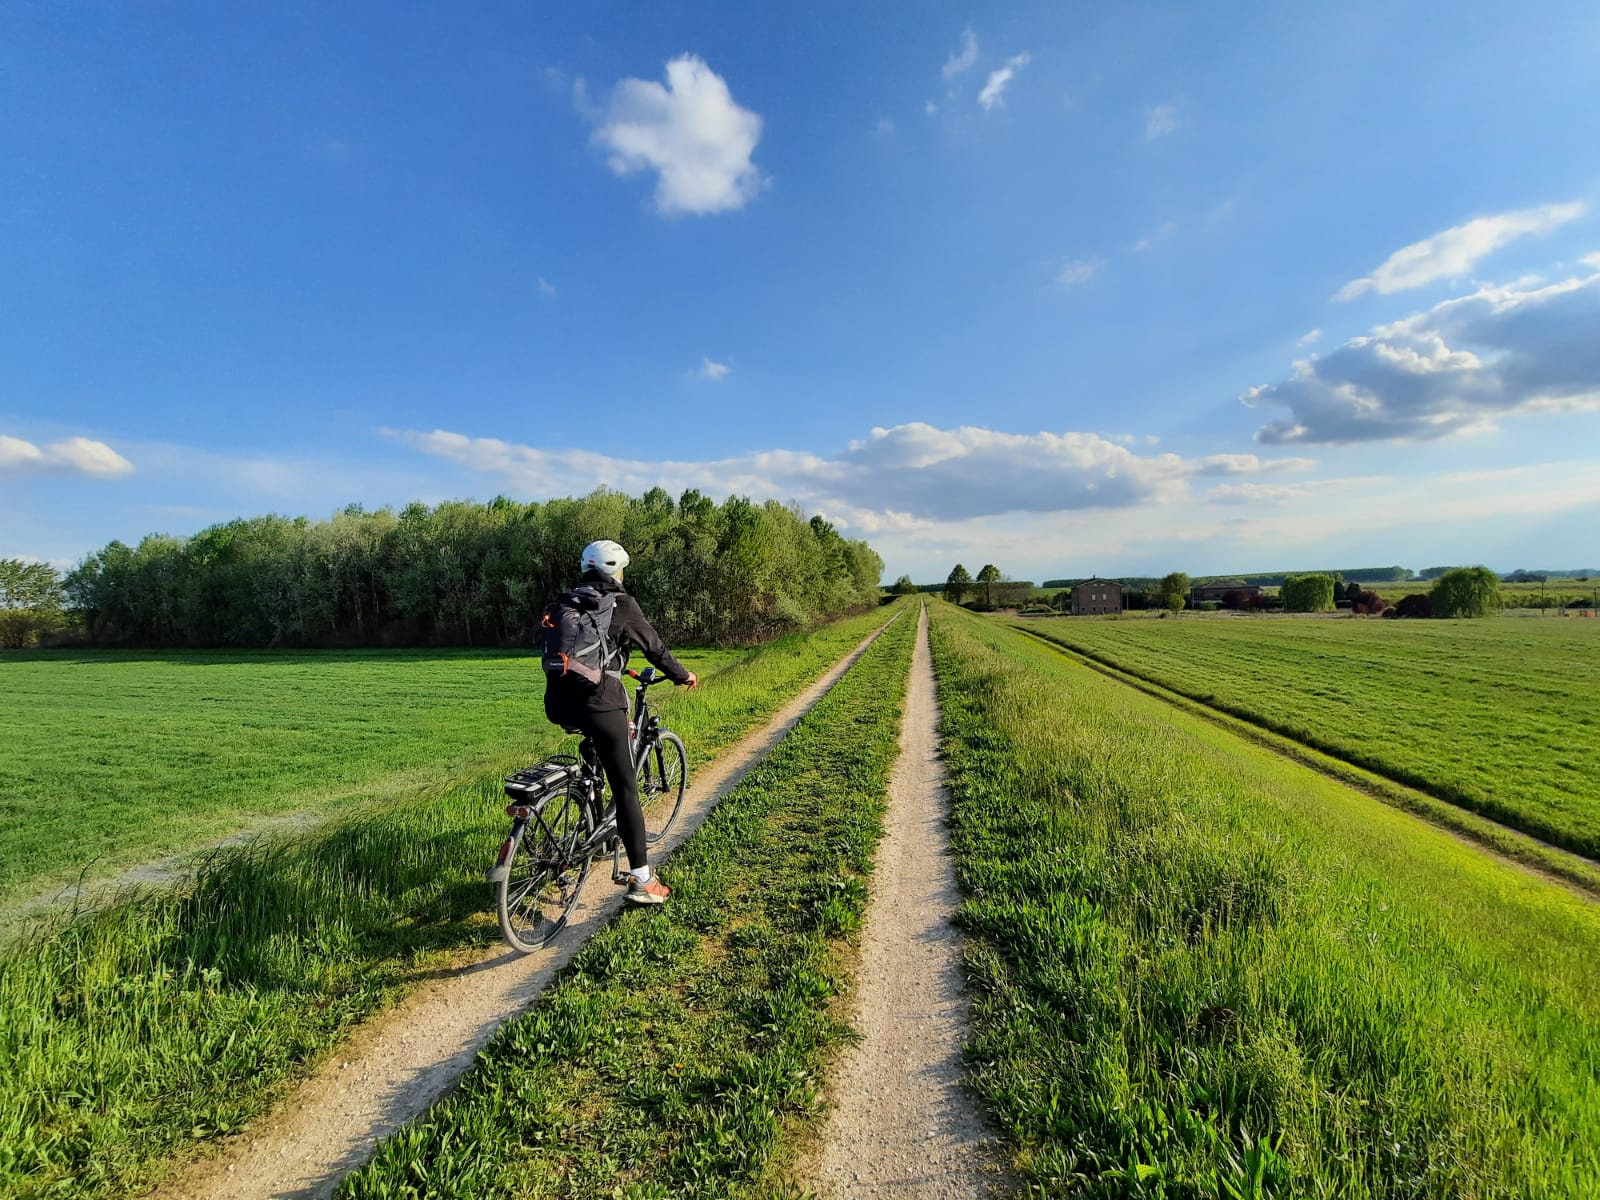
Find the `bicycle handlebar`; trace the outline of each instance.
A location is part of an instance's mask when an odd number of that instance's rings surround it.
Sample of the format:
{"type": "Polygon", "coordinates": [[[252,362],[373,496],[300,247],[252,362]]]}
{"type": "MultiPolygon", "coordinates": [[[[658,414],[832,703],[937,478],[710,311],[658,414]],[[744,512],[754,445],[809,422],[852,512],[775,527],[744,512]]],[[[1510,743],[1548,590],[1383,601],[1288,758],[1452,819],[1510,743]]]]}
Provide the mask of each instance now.
{"type": "Polygon", "coordinates": [[[642,672],[631,669],[624,670],[624,675],[637,681],[646,687],[670,681],[669,677],[657,671],[653,666],[642,672]]]}

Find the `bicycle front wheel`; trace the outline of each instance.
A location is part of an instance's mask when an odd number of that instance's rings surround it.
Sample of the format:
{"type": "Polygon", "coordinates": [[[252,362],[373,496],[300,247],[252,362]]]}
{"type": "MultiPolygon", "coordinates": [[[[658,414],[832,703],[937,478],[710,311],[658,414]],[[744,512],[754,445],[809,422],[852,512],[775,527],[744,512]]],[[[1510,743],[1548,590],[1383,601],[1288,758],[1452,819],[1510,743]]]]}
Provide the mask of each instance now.
{"type": "Polygon", "coordinates": [[[497,903],[500,926],[507,944],[527,954],[545,946],[564,928],[590,872],[594,858],[583,850],[591,833],[589,816],[574,789],[568,789],[549,799],[515,832],[506,871],[497,887],[497,903]]]}
{"type": "Polygon", "coordinates": [[[686,788],[687,758],[683,743],[675,733],[663,732],[655,743],[647,750],[638,772],[640,800],[645,822],[647,843],[654,844],[668,831],[680,811],[686,788]]]}

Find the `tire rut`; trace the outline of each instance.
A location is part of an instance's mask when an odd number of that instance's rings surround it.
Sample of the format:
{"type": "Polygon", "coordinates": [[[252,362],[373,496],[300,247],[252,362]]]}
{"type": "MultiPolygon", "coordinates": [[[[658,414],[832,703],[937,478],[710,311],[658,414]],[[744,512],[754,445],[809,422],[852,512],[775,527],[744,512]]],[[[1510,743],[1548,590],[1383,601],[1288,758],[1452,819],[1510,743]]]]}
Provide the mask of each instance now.
{"type": "Polygon", "coordinates": [[[968,1200],[989,1195],[1002,1178],[992,1139],[964,1085],[962,1053],[967,1013],[963,990],[960,937],[951,920],[959,901],[945,823],[948,805],[938,739],[939,714],[925,606],[921,611],[901,734],[901,755],[891,778],[885,836],[878,849],[862,942],[855,1022],[862,1039],[846,1051],[828,1082],[833,1105],[820,1146],[800,1173],[820,1197],[914,1197],[920,1200],[968,1200]]]}

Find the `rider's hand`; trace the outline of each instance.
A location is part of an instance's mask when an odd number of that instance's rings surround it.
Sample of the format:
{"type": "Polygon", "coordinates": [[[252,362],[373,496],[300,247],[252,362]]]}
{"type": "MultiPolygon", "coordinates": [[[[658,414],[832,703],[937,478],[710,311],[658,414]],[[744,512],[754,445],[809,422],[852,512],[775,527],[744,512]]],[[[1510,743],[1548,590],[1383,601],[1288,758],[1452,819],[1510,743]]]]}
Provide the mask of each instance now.
{"type": "Polygon", "coordinates": [[[682,686],[690,690],[696,689],[699,683],[697,675],[694,672],[690,671],[687,679],[682,686]]]}

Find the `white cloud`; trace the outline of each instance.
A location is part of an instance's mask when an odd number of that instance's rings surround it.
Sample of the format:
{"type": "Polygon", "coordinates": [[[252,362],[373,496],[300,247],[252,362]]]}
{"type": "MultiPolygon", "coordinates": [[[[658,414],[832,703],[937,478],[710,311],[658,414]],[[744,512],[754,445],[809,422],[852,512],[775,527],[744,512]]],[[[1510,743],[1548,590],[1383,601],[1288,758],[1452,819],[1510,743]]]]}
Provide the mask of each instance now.
{"type": "Polygon", "coordinates": [[[1178,129],[1180,125],[1179,110],[1175,104],[1168,103],[1155,106],[1147,112],[1145,130],[1145,141],[1152,141],[1169,134],[1178,129]]]}
{"type": "Polygon", "coordinates": [[[694,376],[699,379],[714,382],[720,381],[727,377],[731,371],[731,364],[711,360],[708,356],[703,358],[702,365],[694,371],[694,376]]]}
{"type": "Polygon", "coordinates": [[[1600,272],[1600,252],[1582,257],[1580,261],[1583,265],[1587,265],[1600,272]]]}
{"type": "Polygon", "coordinates": [[[133,464],[105,443],[81,437],[73,437],[41,447],[27,440],[0,434],[0,474],[76,474],[110,478],[130,474],[134,469],[133,464]]]}
{"type": "Polygon", "coordinates": [[[925,113],[930,116],[936,115],[938,111],[938,105],[932,100],[925,101],[924,109],[925,113]]]}
{"type": "Polygon", "coordinates": [[[1317,466],[1315,459],[1299,457],[1278,459],[1263,459],[1252,453],[1224,453],[1207,456],[1197,460],[1197,474],[1235,476],[1307,471],[1317,466]]]}
{"type": "Polygon", "coordinates": [[[1029,64],[1031,57],[1030,53],[1024,52],[1010,58],[1003,67],[991,72],[985,85],[978,95],[978,102],[987,111],[1004,105],[1004,92],[1020,70],[1029,64]]]}
{"type": "Polygon", "coordinates": [[[1282,505],[1293,501],[1313,499],[1318,496],[1345,492],[1364,487],[1385,488],[1393,481],[1384,475],[1314,480],[1295,483],[1230,483],[1217,485],[1206,493],[1205,499],[1212,504],[1282,505]]]}
{"type": "Polygon", "coordinates": [[[555,286],[549,282],[541,275],[537,280],[539,291],[543,294],[549,296],[553,296],[557,294],[557,290],[555,286]]]}
{"type": "Polygon", "coordinates": [[[635,493],[659,485],[675,491],[694,486],[710,493],[797,500],[859,530],[907,529],[935,522],[968,520],[1010,512],[1049,513],[1091,508],[1117,509],[1186,498],[1191,480],[1219,476],[1237,479],[1310,467],[1305,459],[1270,460],[1251,454],[1185,458],[1175,454],[1142,454],[1092,433],[1013,434],[977,427],[946,429],[913,423],[877,429],[831,457],[778,449],[711,461],[655,461],[624,459],[578,450],[551,450],[445,431],[392,433],[405,444],[537,495],[581,494],[601,485],[635,493]]]}
{"type": "Polygon", "coordinates": [[[893,135],[896,131],[895,123],[887,117],[883,117],[877,122],[876,131],[880,136],[888,136],[893,135]]]}
{"type": "Polygon", "coordinates": [[[759,193],[766,181],[751,159],[761,135],[762,117],[734,102],[726,83],[699,58],[685,55],[666,63],[666,84],[631,78],[617,83],[591,140],[610,151],[609,166],[620,176],[647,169],[658,172],[654,206],[661,215],[702,215],[741,208],[759,193]]]}
{"type": "Polygon", "coordinates": [[[978,44],[974,33],[970,27],[961,32],[961,49],[951,55],[944,65],[941,72],[942,78],[948,81],[965,72],[975,65],[978,55],[978,44]]]}
{"type": "Polygon", "coordinates": [[[1311,329],[1298,340],[1296,345],[1302,347],[1312,345],[1321,338],[1323,332],[1320,327],[1311,329]]]}
{"type": "Polygon", "coordinates": [[[1250,389],[1240,399],[1251,407],[1282,406],[1291,415],[1263,426],[1255,435],[1260,443],[1331,443],[1379,440],[1418,441],[1493,431],[1498,417],[1513,413],[1600,410],[1600,272],[1536,287],[1488,286],[1353,339],[1322,357],[1298,361],[1287,380],[1250,389]]]}
{"type": "Polygon", "coordinates": [[[1177,224],[1169,221],[1164,223],[1150,234],[1141,238],[1130,247],[1130,251],[1137,254],[1147,252],[1159,244],[1170,239],[1177,234],[1177,224]]]}
{"type": "Polygon", "coordinates": [[[1103,264],[1098,260],[1069,260],[1064,262],[1056,276],[1056,283],[1063,288],[1071,288],[1087,283],[1098,274],[1103,264]]]}
{"type": "Polygon", "coordinates": [[[1393,253],[1372,275],[1348,282],[1333,298],[1344,302],[1372,290],[1385,295],[1426,285],[1437,280],[1463,277],[1482,259],[1519,237],[1549,232],[1586,214],[1587,206],[1580,202],[1547,205],[1474,219],[1411,244],[1393,253]]]}

